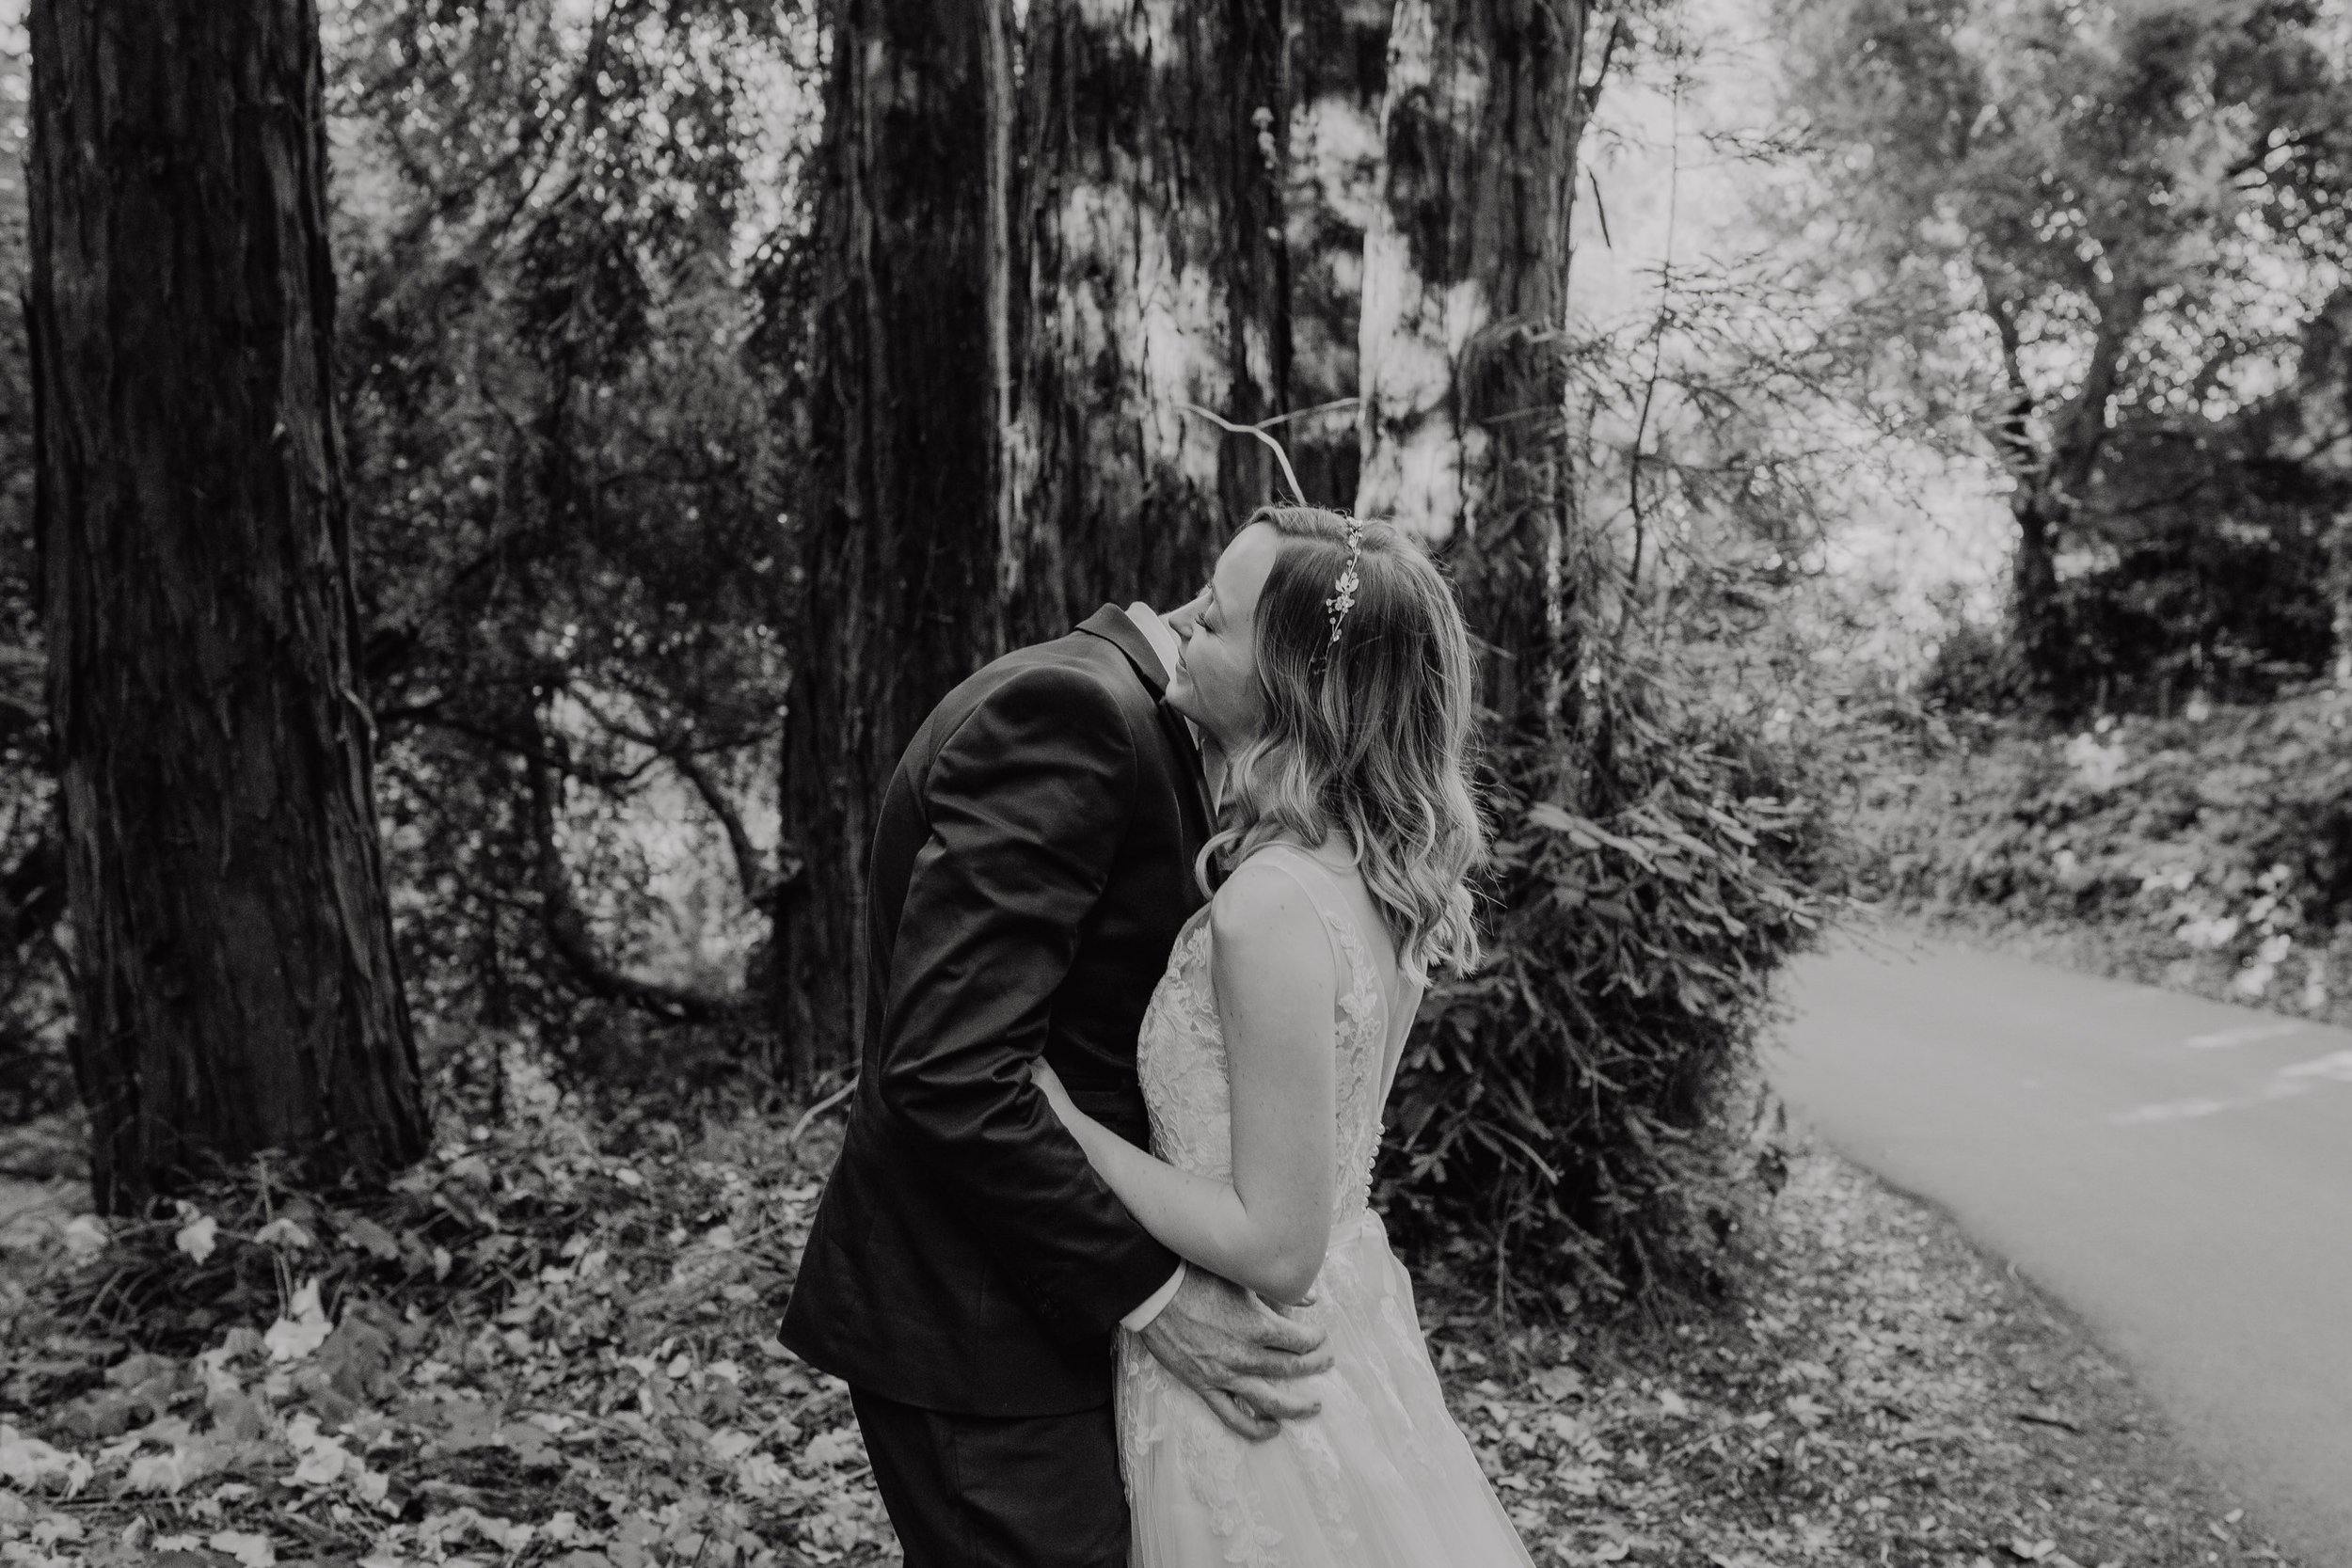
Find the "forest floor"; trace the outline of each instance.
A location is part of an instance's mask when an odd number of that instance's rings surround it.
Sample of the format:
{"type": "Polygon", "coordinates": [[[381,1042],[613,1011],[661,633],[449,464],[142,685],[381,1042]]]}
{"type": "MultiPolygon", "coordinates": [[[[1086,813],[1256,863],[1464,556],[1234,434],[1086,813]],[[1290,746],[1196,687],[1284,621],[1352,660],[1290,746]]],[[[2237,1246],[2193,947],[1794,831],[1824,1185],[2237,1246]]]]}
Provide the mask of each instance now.
{"type": "MultiPolygon", "coordinates": [[[[443,1148],[386,1198],[361,1205],[248,1180],[151,1226],[99,1227],[54,1168],[46,1205],[0,1242],[0,1564],[409,1565],[878,1564],[895,1561],[842,1386],[785,1354],[769,1334],[832,1148],[821,1125],[794,1145],[780,1123],[750,1118],[689,1134],[664,1121],[596,1129],[543,1088],[511,1125],[443,1148]]],[[[1798,1564],[2127,1564],[2142,1568],[2284,1561],[2168,1440],[2147,1404],[2070,1321],[1928,1212],[1827,1153],[1803,1150],[1772,1209],[1757,1275],[1722,1313],[1667,1328],[1502,1330],[1469,1298],[1424,1289],[1424,1317],[1455,1407],[1539,1563],[1792,1568],[1798,1564]]]]}

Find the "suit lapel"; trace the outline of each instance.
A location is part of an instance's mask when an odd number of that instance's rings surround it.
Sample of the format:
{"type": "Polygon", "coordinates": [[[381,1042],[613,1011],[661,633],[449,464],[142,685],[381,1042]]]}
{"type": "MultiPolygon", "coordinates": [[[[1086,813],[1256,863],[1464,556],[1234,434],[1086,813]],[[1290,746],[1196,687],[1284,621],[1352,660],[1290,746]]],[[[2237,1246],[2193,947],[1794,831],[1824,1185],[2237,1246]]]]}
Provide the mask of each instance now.
{"type": "Polygon", "coordinates": [[[1121,650],[1155,700],[1159,721],[1175,748],[1179,762],[1191,784],[1191,798],[1198,814],[1195,825],[1201,842],[1205,842],[1214,816],[1201,760],[1185,720],[1163,701],[1168,675],[1147,638],[1121,609],[1106,603],[1076,629],[1110,641],[1121,650]]]}

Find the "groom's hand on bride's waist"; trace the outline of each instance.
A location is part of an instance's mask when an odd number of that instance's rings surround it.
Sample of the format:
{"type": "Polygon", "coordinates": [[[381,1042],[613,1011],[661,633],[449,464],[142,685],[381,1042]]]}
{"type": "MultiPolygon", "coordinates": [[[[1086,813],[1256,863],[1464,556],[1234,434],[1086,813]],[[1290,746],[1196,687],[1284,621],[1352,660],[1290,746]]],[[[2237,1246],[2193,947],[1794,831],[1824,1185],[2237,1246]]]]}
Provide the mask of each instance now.
{"type": "Polygon", "coordinates": [[[1187,1267],[1175,1295],[1140,1333],[1144,1344],[1173,1375],[1199,1393],[1227,1426],[1246,1438],[1262,1439],[1275,1435],[1280,1422],[1316,1415],[1321,1404],[1299,1380],[1328,1369],[1333,1362],[1322,1330],[1284,1316],[1248,1291],[1199,1269],[1187,1267]]]}

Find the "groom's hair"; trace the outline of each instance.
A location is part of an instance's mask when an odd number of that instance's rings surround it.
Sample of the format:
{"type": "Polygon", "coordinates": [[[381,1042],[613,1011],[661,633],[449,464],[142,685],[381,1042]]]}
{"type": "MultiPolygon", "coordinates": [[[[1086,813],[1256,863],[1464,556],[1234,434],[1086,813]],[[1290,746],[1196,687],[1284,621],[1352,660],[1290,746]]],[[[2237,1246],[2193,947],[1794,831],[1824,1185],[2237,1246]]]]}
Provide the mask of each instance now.
{"type": "Polygon", "coordinates": [[[1267,506],[1248,520],[1271,526],[1282,540],[1257,603],[1255,659],[1265,697],[1263,727],[1231,764],[1235,811],[1215,845],[1236,860],[1282,828],[1315,845],[1335,826],[1353,839],[1366,884],[1388,920],[1401,960],[1417,973],[1437,962],[1467,970],[1479,955],[1467,877],[1486,857],[1485,832],[1470,781],[1475,672],[1470,641],[1451,584],[1418,543],[1393,525],[1306,506],[1267,506]],[[1336,598],[1353,553],[1357,583],[1351,604],[1336,598]]]}

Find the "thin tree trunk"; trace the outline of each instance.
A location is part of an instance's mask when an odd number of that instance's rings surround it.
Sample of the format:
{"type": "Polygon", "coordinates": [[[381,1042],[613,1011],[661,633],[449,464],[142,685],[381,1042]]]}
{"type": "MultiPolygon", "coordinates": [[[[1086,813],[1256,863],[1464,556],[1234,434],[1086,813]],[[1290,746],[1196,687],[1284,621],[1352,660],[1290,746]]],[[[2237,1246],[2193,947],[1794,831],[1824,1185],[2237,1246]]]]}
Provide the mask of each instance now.
{"type": "Polygon", "coordinates": [[[1579,143],[1591,103],[1582,77],[1590,0],[1399,0],[1392,21],[1381,130],[1386,169],[1365,244],[1360,341],[1362,473],[1356,510],[1394,519],[1452,556],[1471,631],[1485,643],[1486,700],[1512,737],[1539,740],[1552,732],[1570,660],[1562,562],[1571,507],[1562,343],[1569,260],[1569,220],[1579,143]]]}
{"type": "Polygon", "coordinates": [[[1058,635],[1105,600],[1179,601],[1196,593],[1232,523],[1273,494],[1266,451],[1183,410],[1190,402],[1243,423],[1277,411],[1290,357],[1280,237],[1281,25],[1278,0],[1200,7],[1176,0],[1031,0],[1022,59],[1018,166],[1001,174],[1016,221],[1007,255],[1009,418],[1004,431],[1001,578],[1012,642],[1058,635]]]}
{"type": "Polygon", "coordinates": [[[2283,423],[2280,456],[2308,467],[2316,480],[2331,489],[2338,501],[2336,520],[2322,538],[2327,561],[2326,594],[2332,610],[2334,645],[2333,674],[2338,683],[2352,687],[2352,284],[2335,289],[2305,330],[2295,385],[2285,395],[2290,412],[2283,423]]]}
{"type": "Polygon", "coordinates": [[[2145,313],[2148,291],[2136,285],[2097,300],[2099,325],[2081,386],[2058,412],[2045,452],[2037,451],[2026,422],[2034,405],[2022,369],[2020,335],[2013,308],[1988,287],[1989,309],[2000,341],[2015,412],[1993,432],[1996,452],[2013,475],[2010,507],[2020,534],[2011,567],[2011,617],[2014,646],[2036,690],[2065,705],[2080,701],[2056,567],[2057,553],[2071,534],[2099,472],[2112,432],[2112,404],[2123,366],[2145,313]]]}
{"type": "Polygon", "coordinates": [[[78,981],[77,1079],[94,1122],[93,1181],[103,1208],[124,1212],[207,1166],[280,1148],[319,1173],[380,1178],[419,1155],[427,1141],[415,1050],[391,942],[372,796],[373,726],[355,684],[356,610],[330,360],[332,309],[318,19],[309,0],[34,0],[30,297],[43,610],[78,981]]]}
{"type": "Polygon", "coordinates": [[[2011,562],[2011,632],[2021,663],[2039,691],[2059,695],[2066,679],[2065,638],[2055,561],[2057,541],[2071,517],[2072,508],[2055,508],[2045,485],[2020,485],[2010,498],[2018,537],[2011,562]]]}
{"type": "Polygon", "coordinates": [[[798,653],[785,736],[782,832],[805,861],[779,908],[777,980],[784,1077],[796,1085],[850,1058],[864,1023],[866,865],[874,808],[904,745],[930,705],[999,647],[989,278],[989,82],[986,56],[993,0],[832,0],[825,125],[816,161],[818,288],[812,325],[811,460],[801,515],[801,572],[791,618],[798,653]]]}

